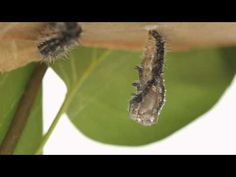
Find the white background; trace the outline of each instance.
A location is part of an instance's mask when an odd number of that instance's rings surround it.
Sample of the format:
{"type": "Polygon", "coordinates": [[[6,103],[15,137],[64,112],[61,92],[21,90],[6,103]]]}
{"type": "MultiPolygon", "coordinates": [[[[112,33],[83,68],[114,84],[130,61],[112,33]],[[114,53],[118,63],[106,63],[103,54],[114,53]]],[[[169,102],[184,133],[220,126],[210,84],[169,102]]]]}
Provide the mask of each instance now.
{"type": "MultiPolygon", "coordinates": [[[[236,85],[236,77],[231,85],[224,94],[218,103],[208,112],[189,125],[163,140],[149,145],[138,147],[128,147],[109,145],[103,144],[92,140],[85,136],[77,130],[65,115],[63,115],[44,149],[44,154],[236,154],[236,85]]],[[[66,92],[66,88],[64,84],[56,74],[49,68],[44,79],[44,103],[44,132],[46,132],[62,103],[66,92]]]]}

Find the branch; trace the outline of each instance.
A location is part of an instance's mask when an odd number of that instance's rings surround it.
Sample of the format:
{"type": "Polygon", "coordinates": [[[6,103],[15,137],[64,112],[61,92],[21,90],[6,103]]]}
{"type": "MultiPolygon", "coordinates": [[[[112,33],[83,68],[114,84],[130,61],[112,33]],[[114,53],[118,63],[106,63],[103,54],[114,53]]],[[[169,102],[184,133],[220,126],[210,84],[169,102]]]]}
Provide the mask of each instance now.
{"type": "MultiPolygon", "coordinates": [[[[236,23],[204,23],[200,22],[196,23],[188,22],[177,22],[173,23],[165,22],[157,23],[159,22],[137,22],[133,23],[111,22],[95,23],[97,22],[81,22],[80,24],[83,30],[80,42],[81,45],[87,47],[98,47],[127,50],[136,50],[143,51],[147,33],[147,28],[151,28],[155,27],[165,38],[168,51],[173,51],[186,50],[199,47],[219,47],[236,45],[236,37],[235,33],[236,29],[236,23]]],[[[40,31],[45,28],[45,22],[26,22],[22,23],[10,22],[0,22],[0,72],[6,72],[27,64],[33,61],[40,61],[40,55],[36,47],[38,36],[40,31]]]]}
{"type": "Polygon", "coordinates": [[[47,68],[47,65],[43,63],[39,63],[35,68],[27,85],[19,103],[16,111],[9,128],[3,141],[0,147],[0,154],[13,154],[14,151],[21,136],[26,124],[35,100],[38,94],[39,89],[40,89],[43,77],[46,72],[47,68]]]}

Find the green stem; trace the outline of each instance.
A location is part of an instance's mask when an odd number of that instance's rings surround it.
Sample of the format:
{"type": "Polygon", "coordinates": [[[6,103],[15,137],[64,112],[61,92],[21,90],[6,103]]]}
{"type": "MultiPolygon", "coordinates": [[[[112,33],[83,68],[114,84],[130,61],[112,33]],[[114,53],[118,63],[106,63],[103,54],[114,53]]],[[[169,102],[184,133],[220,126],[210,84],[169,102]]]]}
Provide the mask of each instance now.
{"type": "Polygon", "coordinates": [[[67,95],[66,98],[63,103],[63,104],[57,114],[55,118],[49,128],[47,132],[42,139],[42,140],[35,154],[38,155],[42,153],[43,148],[47,142],[52,133],[59,121],[62,116],[63,113],[66,112],[67,106],[69,102],[67,101],[68,97],[67,95]]]}
{"type": "Polygon", "coordinates": [[[65,99],[59,111],[56,116],[47,132],[42,139],[42,140],[35,154],[41,154],[43,149],[43,148],[47,142],[52,133],[59,121],[62,115],[62,114],[66,112],[68,107],[71,103],[77,92],[81,86],[84,82],[95,69],[107,56],[111,54],[111,52],[113,51],[109,50],[107,51],[97,59],[92,62],[86,70],[73,88],[72,90],[68,91],[65,99]]]}

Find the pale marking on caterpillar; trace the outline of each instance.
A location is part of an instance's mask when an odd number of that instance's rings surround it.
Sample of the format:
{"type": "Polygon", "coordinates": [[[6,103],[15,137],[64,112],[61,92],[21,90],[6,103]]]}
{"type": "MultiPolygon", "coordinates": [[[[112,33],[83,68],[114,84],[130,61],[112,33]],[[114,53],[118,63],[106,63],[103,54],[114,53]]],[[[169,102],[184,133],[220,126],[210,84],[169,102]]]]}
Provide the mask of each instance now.
{"type": "Polygon", "coordinates": [[[144,53],[143,60],[140,66],[135,67],[137,68],[139,75],[139,81],[132,84],[137,88],[137,93],[131,98],[129,106],[129,114],[132,119],[145,126],[149,126],[157,123],[159,115],[163,106],[165,102],[165,93],[166,93],[163,76],[164,68],[164,52],[165,42],[161,34],[156,31],[158,30],[153,29],[149,29],[148,33],[148,37],[145,48],[144,53]]]}
{"type": "Polygon", "coordinates": [[[41,33],[39,38],[37,47],[43,59],[43,62],[49,63],[53,62],[59,58],[64,57],[66,57],[69,51],[79,43],[79,39],[81,35],[82,31],[81,26],[76,22],[51,22],[47,24],[45,28],[41,33]]]}

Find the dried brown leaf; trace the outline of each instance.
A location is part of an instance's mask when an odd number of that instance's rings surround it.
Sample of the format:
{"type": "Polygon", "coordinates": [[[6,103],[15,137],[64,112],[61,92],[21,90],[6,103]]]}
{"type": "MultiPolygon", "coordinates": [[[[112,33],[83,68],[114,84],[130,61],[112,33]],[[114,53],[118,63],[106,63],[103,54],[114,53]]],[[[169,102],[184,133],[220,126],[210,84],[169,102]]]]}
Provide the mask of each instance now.
{"type": "MultiPolygon", "coordinates": [[[[81,45],[91,47],[99,47],[132,50],[142,50],[143,48],[148,28],[157,28],[164,36],[167,42],[167,49],[172,51],[177,50],[186,50],[195,47],[218,46],[228,46],[236,44],[236,23],[155,23],[100,23],[82,22],[81,25],[84,31],[81,40],[81,45]]],[[[36,43],[40,32],[44,27],[47,24],[43,22],[33,23],[12,23],[0,23],[0,72],[8,71],[19,67],[33,61],[40,61],[40,55],[37,49],[36,43]]]]}

